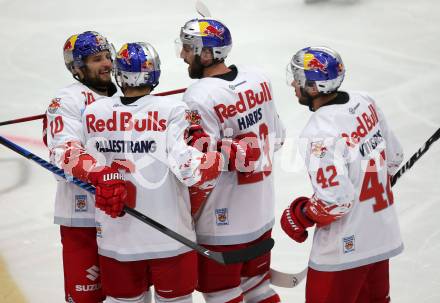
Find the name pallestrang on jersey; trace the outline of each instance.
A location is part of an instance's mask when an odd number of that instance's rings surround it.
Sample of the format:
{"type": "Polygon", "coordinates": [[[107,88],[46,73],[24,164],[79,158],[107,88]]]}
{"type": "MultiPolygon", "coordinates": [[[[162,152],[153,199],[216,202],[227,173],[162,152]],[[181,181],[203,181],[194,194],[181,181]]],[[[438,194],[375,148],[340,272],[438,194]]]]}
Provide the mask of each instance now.
{"type": "Polygon", "coordinates": [[[155,140],[130,141],[122,140],[108,140],[105,139],[101,140],[96,140],[95,146],[97,151],[103,153],[109,152],[118,153],[153,153],[157,150],[157,145],[155,140]]]}
{"type": "MultiPolygon", "coordinates": [[[[221,123],[222,123],[227,119],[235,117],[237,114],[245,112],[252,109],[258,105],[271,101],[272,97],[269,90],[267,82],[260,83],[261,91],[255,93],[253,90],[249,89],[243,92],[238,92],[239,100],[234,104],[227,105],[223,104],[218,104],[214,106],[214,110],[221,123]]],[[[237,118],[237,122],[240,130],[245,129],[259,122],[263,117],[262,108],[258,108],[244,117],[237,118]]]]}
{"type": "Polygon", "coordinates": [[[111,118],[107,119],[97,119],[95,114],[87,114],[85,118],[87,131],[89,133],[93,132],[116,131],[130,131],[132,130],[140,132],[145,131],[157,131],[162,132],[166,130],[167,126],[167,119],[159,119],[159,111],[149,111],[145,113],[145,117],[139,117],[137,114],[134,118],[132,113],[128,112],[121,112],[113,111],[111,118]]]}

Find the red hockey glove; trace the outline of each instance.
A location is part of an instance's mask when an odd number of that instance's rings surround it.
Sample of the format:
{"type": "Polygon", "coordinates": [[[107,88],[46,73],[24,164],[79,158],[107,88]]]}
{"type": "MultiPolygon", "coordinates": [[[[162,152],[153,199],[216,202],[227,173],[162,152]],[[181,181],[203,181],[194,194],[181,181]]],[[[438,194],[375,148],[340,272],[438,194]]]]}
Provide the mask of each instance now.
{"type": "Polygon", "coordinates": [[[258,144],[254,144],[254,137],[248,137],[239,139],[240,138],[231,139],[225,138],[217,142],[217,150],[221,152],[226,160],[225,160],[228,164],[228,170],[231,171],[250,172],[254,171],[254,167],[253,162],[258,160],[261,153],[258,144]]]}
{"type": "Polygon", "coordinates": [[[113,218],[123,215],[123,209],[128,197],[128,194],[126,182],[122,174],[114,168],[105,166],[107,167],[95,168],[88,176],[90,181],[96,188],[95,199],[96,207],[100,209],[113,218]]]}
{"type": "Polygon", "coordinates": [[[308,233],[306,229],[313,226],[314,222],[312,221],[304,214],[303,209],[308,202],[309,202],[309,198],[303,197],[299,197],[292,202],[288,208],[284,210],[280,220],[281,226],[285,233],[296,242],[301,243],[305,241],[308,237],[308,233]]]}
{"type": "Polygon", "coordinates": [[[209,135],[205,132],[201,126],[197,124],[191,124],[187,129],[185,133],[185,139],[188,145],[196,148],[200,151],[206,153],[208,149],[210,143],[210,139],[209,135]]]}

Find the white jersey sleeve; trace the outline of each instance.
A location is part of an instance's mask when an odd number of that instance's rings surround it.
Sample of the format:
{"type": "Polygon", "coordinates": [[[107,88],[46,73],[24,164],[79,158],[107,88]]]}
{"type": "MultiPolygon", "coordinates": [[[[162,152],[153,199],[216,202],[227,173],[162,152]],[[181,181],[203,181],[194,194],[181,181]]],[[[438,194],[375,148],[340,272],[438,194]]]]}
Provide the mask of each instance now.
{"type": "Polygon", "coordinates": [[[187,186],[191,186],[200,181],[201,177],[200,170],[200,161],[203,156],[203,153],[192,147],[187,145],[184,138],[185,131],[189,125],[189,123],[186,119],[186,115],[189,109],[184,103],[180,103],[181,105],[175,108],[170,115],[168,123],[167,142],[167,151],[169,164],[172,171],[181,182],[187,186]]]}
{"type": "Polygon", "coordinates": [[[58,93],[57,97],[53,98],[48,108],[46,113],[48,125],[47,139],[51,162],[61,168],[61,159],[67,148],[66,142],[84,142],[81,119],[84,108],[83,100],[79,99],[76,91],[68,88],[65,88],[58,93]]]}
{"type": "Polygon", "coordinates": [[[193,85],[188,88],[183,96],[183,100],[194,113],[200,115],[203,125],[202,125],[205,132],[210,136],[211,144],[212,148],[216,147],[215,143],[223,137],[223,133],[222,129],[221,124],[217,115],[209,107],[205,105],[205,102],[209,102],[210,96],[206,94],[206,92],[203,87],[193,85]]]}
{"type": "MultiPolygon", "coordinates": [[[[85,108],[96,100],[106,97],[97,94],[81,83],[77,82],[62,89],[58,92],[52,100],[46,112],[47,123],[46,138],[49,151],[50,161],[58,167],[62,167],[61,161],[67,151],[77,149],[82,150],[84,145],[84,137],[82,125],[82,118],[85,108]]],[[[54,223],[66,226],[85,227],[95,227],[94,213],[95,211],[94,204],[94,196],[73,184],[70,183],[63,179],[56,177],[58,181],[55,200],[54,223]]],[[[76,157],[80,154],[76,152],[76,157]]]]}
{"type": "Polygon", "coordinates": [[[339,218],[349,212],[354,200],[355,191],[348,172],[347,146],[343,140],[339,140],[337,134],[337,129],[332,126],[335,125],[334,116],[328,115],[326,116],[317,114],[310,120],[300,138],[300,149],[306,162],[307,169],[312,185],[314,193],[311,206],[312,208],[313,220],[319,224],[325,225],[339,218]]]}
{"type": "Polygon", "coordinates": [[[383,130],[383,134],[387,146],[386,149],[386,155],[388,171],[388,175],[393,175],[398,171],[399,167],[403,160],[403,149],[400,143],[394,133],[389,126],[387,121],[382,111],[376,104],[373,98],[367,94],[363,93],[361,94],[367,99],[375,106],[381,128],[383,130]]]}

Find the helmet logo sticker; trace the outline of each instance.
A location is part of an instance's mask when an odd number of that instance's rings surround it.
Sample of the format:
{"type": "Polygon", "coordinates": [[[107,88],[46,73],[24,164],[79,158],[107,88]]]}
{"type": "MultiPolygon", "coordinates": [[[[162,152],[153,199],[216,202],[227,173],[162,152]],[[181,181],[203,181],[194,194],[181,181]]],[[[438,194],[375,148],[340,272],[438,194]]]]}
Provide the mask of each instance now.
{"type": "Polygon", "coordinates": [[[63,51],[68,51],[72,50],[78,37],[78,35],[74,35],[70,37],[66,42],[63,48],[63,51]]]}
{"type": "Polygon", "coordinates": [[[117,57],[118,59],[122,59],[129,65],[131,65],[130,54],[128,50],[128,44],[124,44],[119,52],[118,51],[117,57]]]}
{"type": "Polygon", "coordinates": [[[221,28],[218,28],[212,25],[207,22],[200,22],[199,25],[200,25],[201,33],[205,35],[205,36],[216,37],[222,40],[225,38],[223,36],[224,32],[224,28],[220,27],[221,28]]]}
{"type": "Polygon", "coordinates": [[[312,54],[305,54],[304,57],[304,69],[307,70],[318,70],[324,73],[327,73],[327,70],[328,62],[323,62],[319,61],[319,59],[312,54]]]}

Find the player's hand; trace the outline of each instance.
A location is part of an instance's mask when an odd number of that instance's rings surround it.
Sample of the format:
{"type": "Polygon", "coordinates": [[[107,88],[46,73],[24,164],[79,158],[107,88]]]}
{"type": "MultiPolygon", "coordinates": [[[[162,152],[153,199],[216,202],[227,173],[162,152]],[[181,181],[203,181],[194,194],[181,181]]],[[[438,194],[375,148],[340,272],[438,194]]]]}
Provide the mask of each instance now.
{"type": "Polygon", "coordinates": [[[209,135],[205,132],[201,126],[197,124],[191,124],[187,129],[185,133],[185,139],[188,145],[196,148],[200,151],[204,153],[206,153],[208,149],[210,143],[210,139],[209,135]]]}
{"type": "Polygon", "coordinates": [[[105,167],[96,168],[91,172],[89,173],[88,177],[91,183],[96,187],[95,198],[96,207],[100,209],[113,218],[123,215],[123,209],[128,197],[127,185],[124,176],[119,171],[114,168],[105,166],[105,167]]]}
{"type": "Polygon", "coordinates": [[[252,138],[248,138],[236,139],[225,138],[217,142],[217,150],[221,152],[225,160],[228,164],[228,170],[231,171],[250,172],[254,171],[254,167],[253,162],[258,160],[260,156],[260,151],[258,147],[252,147],[252,138]]]}
{"type": "Polygon", "coordinates": [[[313,226],[314,222],[312,221],[304,214],[303,209],[305,205],[309,202],[309,198],[303,197],[299,197],[293,201],[287,209],[285,209],[281,217],[280,223],[283,230],[287,235],[295,241],[299,243],[303,242],[307,239],[308,235],[307,228],[313,226]]]}

